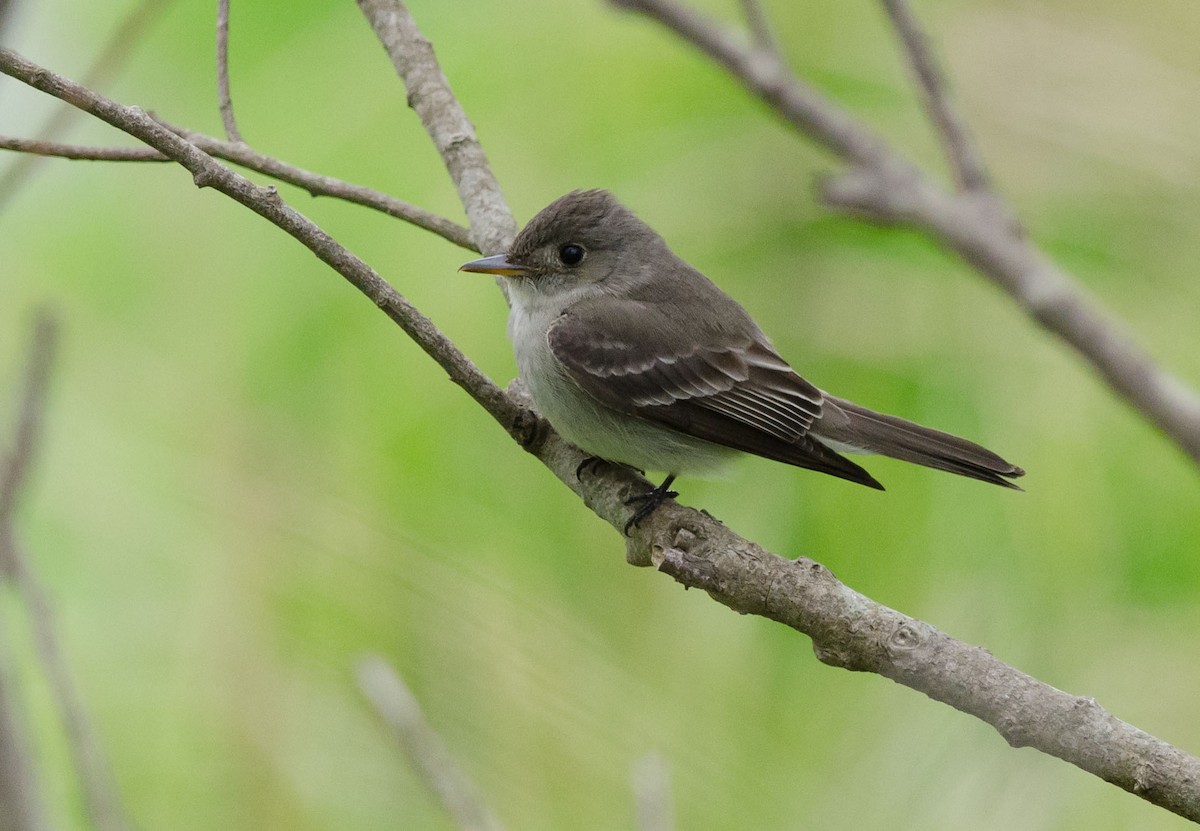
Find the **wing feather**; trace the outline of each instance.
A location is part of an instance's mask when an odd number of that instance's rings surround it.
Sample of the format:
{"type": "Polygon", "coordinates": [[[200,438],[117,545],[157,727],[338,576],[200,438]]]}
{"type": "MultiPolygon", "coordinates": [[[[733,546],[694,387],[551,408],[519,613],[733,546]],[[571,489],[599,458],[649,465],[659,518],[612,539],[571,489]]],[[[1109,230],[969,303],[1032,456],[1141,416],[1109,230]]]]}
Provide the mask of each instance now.
{"type": "Polygon", "coordinates": [[[724,326],[717,316],[701,314],[664,315],[659,304],[606,298],[577,302],[550,327],[546,341],[571,378],[588,394],[610,408],[664,425],[702,439],[880,488],[870,475],[807,434],[822,413],[823,393],[792,370],[739,306],[732,307],[744,318],[741,327],[724,326]]]}

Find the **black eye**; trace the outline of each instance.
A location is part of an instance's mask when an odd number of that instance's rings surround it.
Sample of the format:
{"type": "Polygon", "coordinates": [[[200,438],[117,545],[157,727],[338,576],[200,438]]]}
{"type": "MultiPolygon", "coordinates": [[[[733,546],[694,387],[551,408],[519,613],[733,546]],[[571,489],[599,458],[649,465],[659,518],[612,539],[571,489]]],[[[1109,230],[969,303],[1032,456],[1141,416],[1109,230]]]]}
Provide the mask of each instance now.
{"type": "Polygon", "coordinates": [[[562,263],[568,266],[573,266],[577,265],[584,259],[585,253],[585,249],[577,244],[569,243],[562,246],[559,250],[559,257],[562,263]]]}

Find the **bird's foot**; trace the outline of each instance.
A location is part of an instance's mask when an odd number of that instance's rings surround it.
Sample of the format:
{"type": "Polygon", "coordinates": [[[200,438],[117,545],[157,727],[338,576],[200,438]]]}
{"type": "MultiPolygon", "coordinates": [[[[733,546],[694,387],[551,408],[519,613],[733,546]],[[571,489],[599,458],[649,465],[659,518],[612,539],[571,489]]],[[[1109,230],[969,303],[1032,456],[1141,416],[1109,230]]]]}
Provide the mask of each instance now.
{"type": "Polygon", "coordinates": [[[582,481],[583,475],[595,470],[601,466],[611,466],[624,468],[635,471],[644,476],[644,471],[622,463],[612,462],[597,456],[588,456],[582,460],[575,470],[576,481],[582,481]]]}
{"type": "Polygon", "coordinates": [[[584,474],[593,470],[600,465],[609,464],[606,460],[596,456],[587,456],[580,462],[575,471],[575,479],[581,482],[584,474]]]}
{"type": "Polygon", "coordinates": [[[516,414],[513,420],[511,433],[525,450],[532,452],[545,437],[546,431],[546,423],[532,409],[522,408],[516,414]]]}
{"type": "Polygon", "coordinates": [[[626,505],[639,505],[624,526],[625,536],[629,536],[631,528],[640,527],[641,522],[651,515],[665,501],[678,496],[678,492],[669,489],[675,478],[674,474],[670,475],[658,486],[648,493],[636,495],[625,500],[626,505]]]}

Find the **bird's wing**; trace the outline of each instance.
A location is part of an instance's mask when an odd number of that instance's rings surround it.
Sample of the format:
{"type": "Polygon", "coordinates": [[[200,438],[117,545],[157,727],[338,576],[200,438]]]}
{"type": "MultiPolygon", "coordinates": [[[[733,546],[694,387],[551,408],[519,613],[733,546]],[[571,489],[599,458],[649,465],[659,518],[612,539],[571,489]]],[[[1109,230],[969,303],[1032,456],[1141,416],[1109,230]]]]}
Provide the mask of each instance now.
{"type": "Polygon", "coordinates": [[[663,312],[661,303],[627,299],[596,298],[574,304],[550,328],[546,336],[551,350],[579,386],[604,405],[711,442],[802,467],[818,470],[872,487],[882,488],[867,472],[811,437],[808,431],[822,414],[823,394],[792,370],[740,308],[722,296],[736,311],[744,325],[727,326],[728,318],[701,308],[673,316],[663,312]]]}

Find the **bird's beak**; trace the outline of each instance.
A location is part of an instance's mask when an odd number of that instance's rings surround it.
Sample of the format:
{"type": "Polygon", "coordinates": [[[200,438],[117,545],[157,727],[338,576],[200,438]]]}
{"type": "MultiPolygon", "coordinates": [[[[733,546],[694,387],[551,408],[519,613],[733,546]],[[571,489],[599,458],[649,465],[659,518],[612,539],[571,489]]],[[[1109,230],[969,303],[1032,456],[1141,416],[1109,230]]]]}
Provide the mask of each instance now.
{"type": "Polygon", "coordinates": [[[493,274],[509,277],[518,277],[527,276],[530,271],[527,267],[509,262],[504,254],[497,254],[468,262],[459,267],[459,271],[493,274]]]}

